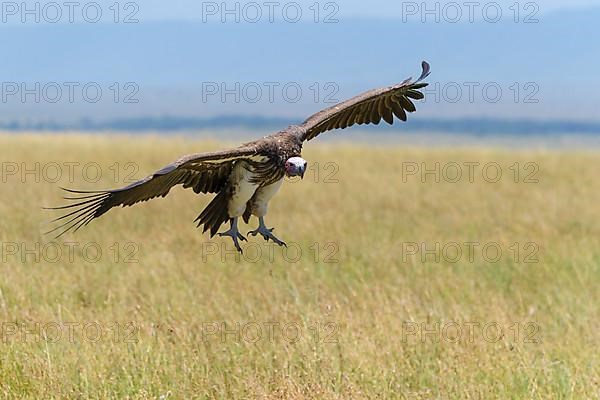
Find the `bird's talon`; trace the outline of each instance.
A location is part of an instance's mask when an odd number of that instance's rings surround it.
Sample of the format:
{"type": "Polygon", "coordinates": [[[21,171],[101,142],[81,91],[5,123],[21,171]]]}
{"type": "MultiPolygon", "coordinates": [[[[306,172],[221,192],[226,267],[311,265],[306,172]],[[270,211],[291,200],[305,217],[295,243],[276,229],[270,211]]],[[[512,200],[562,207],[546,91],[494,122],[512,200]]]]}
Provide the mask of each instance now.
{"type": "Polygon", "coordinates": [[[232,219],[232,224],[230,229],[228,231],[221,233],[217,233],[221,237],[227,236],[231,237],[235,247],[237,251],[241,254],[243,254],[243,252],[239,243],[239,240],[246,241],[248,240],[242,235],[239,232],[237,228],[237,222],[233,220],[232,219]]]}
{"type": "Polygon", "coordinates": [[[255,230],[248,233],[254,236],[258,234],[262,234],[261,235],[266,242],[270,242],[268,241],[271,240],[280,246],[282,246],[286,244],[273,235],[272,231],[273,232],[275,228],[267,228],[264,223],[264,220],[260,219],[259,227],[255,230]]]}

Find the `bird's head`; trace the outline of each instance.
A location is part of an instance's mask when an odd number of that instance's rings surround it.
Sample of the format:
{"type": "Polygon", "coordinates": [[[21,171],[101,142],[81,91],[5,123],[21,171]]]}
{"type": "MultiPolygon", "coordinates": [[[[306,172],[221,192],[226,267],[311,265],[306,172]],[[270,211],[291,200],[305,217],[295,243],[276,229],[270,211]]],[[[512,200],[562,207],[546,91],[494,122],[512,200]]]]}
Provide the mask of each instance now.
{"type": "Polygon", "coordinates": [[[285,172],[288,177],[292,177],[299,176],[303,179],[307,166],[307,161],[300,157],[293,157],[288,159],[285,163],[285,172]]]}

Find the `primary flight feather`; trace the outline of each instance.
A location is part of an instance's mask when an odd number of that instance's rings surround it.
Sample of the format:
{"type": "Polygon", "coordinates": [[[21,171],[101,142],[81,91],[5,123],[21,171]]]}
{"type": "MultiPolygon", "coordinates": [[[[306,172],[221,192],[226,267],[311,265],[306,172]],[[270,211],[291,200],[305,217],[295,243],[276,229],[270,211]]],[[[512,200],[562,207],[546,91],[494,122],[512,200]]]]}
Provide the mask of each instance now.
{"type": "Polygon", "coordinates": [[[61,223],[49,232],[59,232],[57,238],[71,230],[76,231],[115,206],[129,206],[158,197],[165,197],[173,186],[181,185],[185,188],[191,188],[197,193],[217,193],[214,198],[194,221],[213,237],[223,223],[229,221],[231,225],[229,230],[218,235],[231,237],[237,250],[241,252],[239,240],[247,240],[238,230],[238,218],[242,217],[247,224],[251,215],[258,217],[260,226],[249,234],[254,235],[261,234],[265,240],[271,240],[280,245],[286,245],[272,234],[273,229],[266,228],[264,220],[269,202],[279,189],[286,175],[303,177],[308,163],[301,156],[303,142],[311,140],[322,133],[334,129],[342,129],[358,124],[379,124],[382,119],[392,125],[395,117],[405,122],[408,114],[417,110],[412,101],[423,99],[424,95],[419,90],[427,86],[423,81],[430,73],[429,63],[422,62],[422,75],[416,80],[408,79],[396,85],[372,90],[316,113],[299,125],[293,125],[277,133],[229,150],[185,156],[151,175],[120,189],[101,191],[80,191],[63,189],[73,195],[64,198],[76,203],[50,209],[67,210],[66,214],[52,221],[61,223]]]}

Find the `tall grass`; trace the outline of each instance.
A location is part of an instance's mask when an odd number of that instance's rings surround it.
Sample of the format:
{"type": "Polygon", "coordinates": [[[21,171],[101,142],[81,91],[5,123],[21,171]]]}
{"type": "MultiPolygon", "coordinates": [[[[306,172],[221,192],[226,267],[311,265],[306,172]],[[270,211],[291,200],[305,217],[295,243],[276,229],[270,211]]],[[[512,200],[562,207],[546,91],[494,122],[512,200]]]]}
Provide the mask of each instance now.
{"type": "MultiPolygon", "coordinates": [[[[7,398],[304,398],[327,399],[372,398],[511,398],[554,399],[597,398],[599,392],[600,292],[600,156],[598,152],[514,151],[487,149],[370,148],[366,145],[309,143],[303,155],[313,167],[302,182],[287,182],[271,204],[267,222],[289,246],[287,250],[250,237],[243,257],[236,258],[229,240],[204,236],[192,222],[211,198],[178,188],[167,197],[129,208],[112,210],[80,231],[55,241],[44,233],[55,214],[40,207],[62,204],[60,186],[82,189],[100,189],[124,186],[127,174],[139,179],[185,154],[218,149],[230,144],[151,136],[9,135],[0,137],[2,172],[0,207],[1,276],[0,285],[0,392],[7,398]],[[455,162],[467,175],[469,163],[479,163],[471,183],[466,175],[454,183],[455,162]],[[412,167],[433,169],[439,162],[439,183],[433,174],[406,175],[412,167]],[[497,166],[503,176],[492,183],[497,166]],[[493,250],[500,248],[503,254],[497,260],[493,250]]],[[[256,219],[242,230],[255,229],[256,219]]]]}

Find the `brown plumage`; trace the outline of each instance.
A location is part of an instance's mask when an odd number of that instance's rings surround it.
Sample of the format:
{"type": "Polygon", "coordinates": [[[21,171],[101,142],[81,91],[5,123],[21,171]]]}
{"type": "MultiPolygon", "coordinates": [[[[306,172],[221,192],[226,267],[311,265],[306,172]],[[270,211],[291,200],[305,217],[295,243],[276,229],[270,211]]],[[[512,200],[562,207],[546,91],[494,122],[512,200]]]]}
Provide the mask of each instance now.
{"type": "MultiPolygon", "coordinates": [[[[181,185],[185,188],[192,188],[195,193],[217,193],[215,197],[196,219],[198,226],[203,225],[204,232],[210,230],[211,237],[217,233],[221,225],[228,220],[237,220],[240,215],[247,222],[255,209],[266,209],[267,198],[286,175],[303,175],[306,167],[298,164],[303,142],[310,140],[322,133],[334,129],[342,129],[358,124],[379,124],[382,119],[392,125],[395,116],[405,122],[408,114],[416,110],[412,100],[418,100],[424,97],[419,90],[428,85],[422,81],[430,74],[429,64],[422,62],[422,75],[416,80],[408,79],[397,85],[369,91],[315,114],[299,125],[293,125],[277,133],[229,150],[185,156],[151,175],[123,188],[103,191],[88,191],[64,190],[75,195],[64,198],[76,203],[50,209],[68,210],[66,214],[52,221],[62,223],[49,232],[59,231],[58,237],[71,230],[76,231],[115,206],[129,206],[158,197],[165,197],[173,186],[181,185]],[[243,201],[242,208],[235,207],[238,200],[243,201]],[[237,211],[232,215],[232,208],[242,211],[237,211]]],[[[266,239],[270,238],[281,244],[275,237],[264,231],[259,231],[266,239]]],[[[255,211],[262,223],[263,211],[255,211]]],[[[241,250],[234,237],[236,247],[241,250]]]]}
{"type": "Polygon", "coordinates": [[[429,84],[421,82],[430,74],[430,67],[428,63],[422,62],[422,75],[414,83],[410,78],[394,86],[371,90],[332,107],[323,110],[310,117],[299,126],[303,131],[303,140],[310,140],[323,132],[335,129],[343,129],[352,125],[373,124],[378,125],[383,118],[388,124],[393,124],[393,115],[403,121],[407,121],[407,112],[411,113],[417,110],[411,99],[418,100],[423,99],[424,95],[418,91],[429,84]]]}

